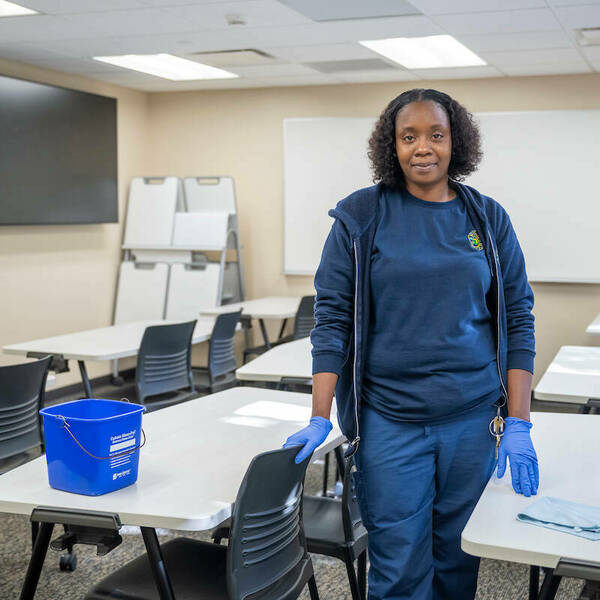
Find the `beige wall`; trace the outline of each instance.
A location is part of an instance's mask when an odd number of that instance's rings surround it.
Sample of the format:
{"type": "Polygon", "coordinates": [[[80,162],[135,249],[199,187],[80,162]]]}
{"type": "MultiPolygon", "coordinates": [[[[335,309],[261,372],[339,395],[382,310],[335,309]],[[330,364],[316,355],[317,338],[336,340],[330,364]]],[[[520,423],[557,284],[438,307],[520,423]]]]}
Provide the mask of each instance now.
{"type": "MultiPolygon", "coordinates": [[[[118,98],[119,190],[120,224],[74,226],[0,227],[0,271],[2,277],[0,345],[105,325],[111,322],[128,181],[138,174],[166,175],[227,174],[235,178],[238,201],[248,297],[312,293],[312,278],[282,275],[282,120],[287,117],[378,115],[389,99],[413,85],[397,83],[146,94],[99,82],[0,60],[0,73],[112,96],[118,98]]],[[[565,76],[419,82],[421,86],[441,89],[456,97],[473,111],[600,108],[600,75],[565,76]]],[[[536,381],[561,344],[593,345],[596,341],[584,333],[585,328],[600,309],[600,285],[536,284],[537,349],[536,381]]],[[[79,381],[77,371],[59,377],[58,385],[79,381]]],[[[92,376],[107,372],[108,364],[89,365],[92,376]]]]}
{"type": "MultiPolygon", "coordinates": [[[[282,120],[287,117],[348,116],[377,116],[391,98],[414,85],[402,83],[374,84],[258,89],[231,91],[159,93],[150,95],[149,108],[148,168],[151,173],[176,175],[219,174],[233,175],[236,183],[248,296],[312,293],[312,278],[282,275],[282,189],[282,120]]],[[[442,89],[455,97],[473,111],[600,108],[600,75],[484,79],[419,82],[418,86],[442,89]]],[[[536,382],[561,345],[568,344],[594,345],[595,340],[585,334],[585,328],[600,309],[600,285],[537,284],[533,287],[536,295],[537,341],[536,382]]]]}
{"type": "MultiPolygon", "coordinates": [[[[0,345],[109,325],[112,321],[113,306],[122,235],[121,227],[125,208],[128,182],[132,177],[143,173],[145,166],[145,136],[148,130],[147,111],[148,94],[83,78],[0,60],[0,74],[96,93],[117,98],[119,224],[47,226],[0,226],[0,271],[1,275],[0,312],[1,318],[0,345]]],[[[71,363],[71,373],[58,376],[57,386],[80,381],[76,363],[71,363]]],[[[108,363],[89,363],[90,377],[107,372],[108,363]]]]}

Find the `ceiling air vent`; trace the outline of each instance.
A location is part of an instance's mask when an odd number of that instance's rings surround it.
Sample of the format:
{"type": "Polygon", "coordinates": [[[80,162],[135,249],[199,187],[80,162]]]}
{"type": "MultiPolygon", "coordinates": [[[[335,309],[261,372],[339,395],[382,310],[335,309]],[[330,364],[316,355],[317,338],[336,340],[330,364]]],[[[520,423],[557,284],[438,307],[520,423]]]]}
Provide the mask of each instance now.
{"type": "Polygon", "coordinates": [[[268,64],[276,62],[274,57],[262,51],[253,49],[238,50],[211,52],[197,52],[187,55],[191,59],[211,66],[218,67],[249,66],[268,64]]]}
{"type": "Polygon", "coordinates": [[[580,46],[585,46],[600,45],[600,27],[596,27],[592,28],[584,28],[576,30],[577,41],[580,46]]]}

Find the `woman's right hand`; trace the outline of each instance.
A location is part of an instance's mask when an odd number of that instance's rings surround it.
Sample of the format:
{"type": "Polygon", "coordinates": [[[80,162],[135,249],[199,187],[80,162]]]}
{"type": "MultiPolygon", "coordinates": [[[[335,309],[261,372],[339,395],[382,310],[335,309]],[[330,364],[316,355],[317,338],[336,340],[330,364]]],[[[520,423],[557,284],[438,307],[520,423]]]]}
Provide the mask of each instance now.
{"type": "Polygon", "coordinates": [[[332,423],[327,418],[316,416],[311,418],[308,426],[293,434],[287,439],[283,446],[285,448],[293,446],[302,446],[295,458],[295,463],[299,464],[313,453],[316,448],[324,442],[333,427],[332,423]]]}

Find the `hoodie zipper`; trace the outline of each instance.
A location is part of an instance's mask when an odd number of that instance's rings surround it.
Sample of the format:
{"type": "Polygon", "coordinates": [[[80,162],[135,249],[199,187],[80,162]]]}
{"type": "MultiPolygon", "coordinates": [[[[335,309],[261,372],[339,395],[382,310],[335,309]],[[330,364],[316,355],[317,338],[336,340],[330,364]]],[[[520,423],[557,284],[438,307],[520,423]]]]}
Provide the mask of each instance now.
{"type": "Polygon", "coordinates": [[[358,448],[360,437],[358,411],[358,398],[356,386],[357,378],[357,373],[356,369],[357,365],[357,358],[358,344],[357,340],[358,336],[358,324],[357,320],[358,306],[358,278],[359,274],[358,265],[358,258],[356,240],[353,240],[353,245],[355,264],[355,280],[354,303],[354,346],[353,369],[353,384],[354,406],[354,412],[356,431],[356,435],[351,444],[353,449],[352,454],[354,454],[358,448]]]}
{"type": "Polygon", "coordinates": [[[498,268],[498,260],[495,247],[489,229],[487,229],[488,238],[491,246],[494,259],[494,263],[497,292],[497,348],[496,355],[497,369],[504,397],[504,404],[500,406],[506,405],[508,401],[508,396],[501,371],[500,364],[500,290],[498,268]]]}

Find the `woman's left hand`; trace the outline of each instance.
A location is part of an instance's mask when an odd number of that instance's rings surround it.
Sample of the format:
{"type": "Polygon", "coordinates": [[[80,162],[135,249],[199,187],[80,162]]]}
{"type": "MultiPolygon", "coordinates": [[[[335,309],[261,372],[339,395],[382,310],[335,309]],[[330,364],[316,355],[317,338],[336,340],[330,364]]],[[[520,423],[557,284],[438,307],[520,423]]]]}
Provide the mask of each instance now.
{"type": "Polygon", "coordinates": [[[503,477],[506,469],[506,460],[509,458],[513,490],[517,493],[528,497],[537,494],[539,483],[539,474],[537,456],[530,437],[531,422],[515,417],[508,417],[505,421],[505,429],[499,448],[497,478],[503,477]]]}

